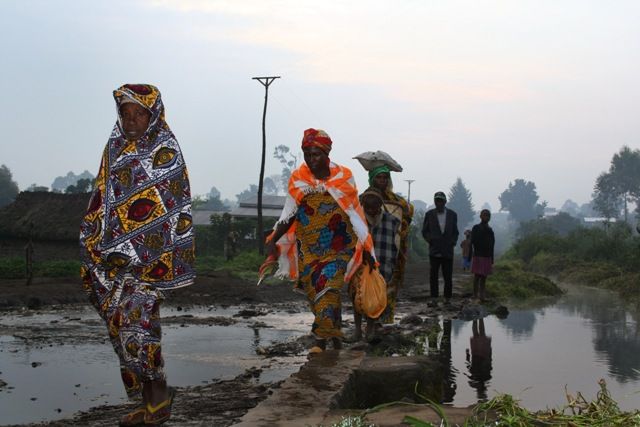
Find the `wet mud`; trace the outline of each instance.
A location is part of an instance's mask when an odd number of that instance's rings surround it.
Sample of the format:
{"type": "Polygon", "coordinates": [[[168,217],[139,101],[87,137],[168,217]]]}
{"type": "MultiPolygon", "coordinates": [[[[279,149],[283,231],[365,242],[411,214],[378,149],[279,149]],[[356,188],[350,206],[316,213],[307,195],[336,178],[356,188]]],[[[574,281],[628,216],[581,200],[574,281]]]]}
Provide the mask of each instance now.
{"type": "MultiPolygon", "coordinates": [[[[222,274],[200,278],[196,285],[170,292],[165,305],[170,309],[162,313],[162,325],[193,326],[231,326],[243,322],[251,329],[272,328],[263,320],[275,311],[287,313],[306,313],[309,307],[302,296],[292,291],[290,284],[268,284],[259,288],[253,283],[222,274]],[[208,311],[229,306],[241,307],[228,315],[208,315],[208,311]]],[[[12,316],[29,316],[42,310],[58,314],[45,325],[24,326],[19,322],[0,322],[0,335],[11,336],[41,347],[80,343],[108,343],[108,338],[102,322],[94,316],[64,316],[69,307],[89,313],[93,310],[87,303],[79,281],[60,280],[37,282],[29,287],[13,281],[0,282],[0,318],[4,320],[12,316]]],[[[268,397],[283,381],[269,381],[270,359],[281,365],[304,357],[313,340],[308,334],[297,338],[255,347],[255,354],[265,360],[260,365],[249,369],[232,379],[178,388],[172,419],[167,425],[209,425],[224,426],[233,425],[249,410],[268,397]]],[[[453,318],[478,315],[460,283],[468,278],[457,273],[454,277],[454,297],[449,305],[441,301],[436,305],[428,306],[428,263],[416,263],[409,266],[404,286],[399,295],[396,325],[382,328],[368,341],[353,342],[350,338],[353,334],[352,309],[345,292],[343,312],[345,338],[345,351],[356,350],[379,356],[419,356],[427,353],[429,337],[439,333],[437,318],[453,318]]],[[[126,404],[97,406],[66,419],[26,425],[53,426],[113,426],[132,405],[126,404]]],[[[0,391],[12,386],[4,382],[0,372],[0,391]]],[[[312,317],[308,316],[306,328],[310,329],[312,317]]]]}

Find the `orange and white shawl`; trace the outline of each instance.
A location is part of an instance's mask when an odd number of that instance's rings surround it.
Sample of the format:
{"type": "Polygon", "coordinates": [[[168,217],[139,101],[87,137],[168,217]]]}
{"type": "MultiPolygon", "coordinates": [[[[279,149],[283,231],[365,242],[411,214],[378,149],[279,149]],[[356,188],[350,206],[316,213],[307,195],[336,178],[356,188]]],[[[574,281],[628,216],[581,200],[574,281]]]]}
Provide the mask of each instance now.
{"type": "MultiPolygon", "coordinates": [[[[280,224],[288,222],[297,213],[298,207],[305,195],[316,192],[328,192],[348,216],[357,237],[357,241],[355,253],[347,265],[345,276],[345,284],[349,281],[363,261],[363,251],[367,250],[375,261],[375,256],[372,237],[370,236],[364,212],[359,202],[358,193],[352,173],[349,169],[331,162],[329,178],[322,180],[315,178],[308,166],[304,163],[297,169],[293,171],[288,184],[288,193],[282,213],[274,228],[280,224]]],[[[276,276],[293,280],[298,280],[298,259],[296,243],[296,222],[294,221],[286,233],[276,242],[278,249],[278,261],[279,267],[275,274],[276,276]]],[[[272,237],[268,236],[267,241],[272,237]]]]}

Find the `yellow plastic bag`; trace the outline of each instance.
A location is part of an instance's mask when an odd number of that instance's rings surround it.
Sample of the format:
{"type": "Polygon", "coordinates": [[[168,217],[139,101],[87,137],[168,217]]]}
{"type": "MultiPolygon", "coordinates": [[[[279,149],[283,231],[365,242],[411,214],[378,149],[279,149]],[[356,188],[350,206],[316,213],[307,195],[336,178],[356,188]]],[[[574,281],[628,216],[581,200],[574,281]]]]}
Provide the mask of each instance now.
{"type": "Polygon", "coordinates": [[[354,294],[354,310],[370,318],[378,318],[382,313],[386,307],[387,303],[387,288],[385,280],[377,269],[373,269],[363,264],[352,279],[352,283],[354,294]]]}

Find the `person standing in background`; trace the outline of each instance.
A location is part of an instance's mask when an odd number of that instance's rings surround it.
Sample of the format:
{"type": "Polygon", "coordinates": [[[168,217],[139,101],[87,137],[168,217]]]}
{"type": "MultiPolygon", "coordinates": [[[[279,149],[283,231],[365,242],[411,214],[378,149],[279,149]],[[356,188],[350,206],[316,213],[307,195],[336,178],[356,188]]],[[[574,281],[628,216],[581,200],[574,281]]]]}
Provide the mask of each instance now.
{"type": "Polygon", "coordinates": [[[461,249],[462,261],[462,268],[465,272],[469,270],[471,265],[471,259],[470,255],[471,247],[471,230],[465,230],[464,233],[465,238],[460,245],[461,249]]]}
{"type": "Polygon", "coordinates": [[[447,304],[452,296],[452,279],[454,250],[459,234],[457,223],[457,216],[456,212],[445,207],[447,200],[445,193],[441,191],[434,193],[434,200],[435,208],[426,212],[424,219],[422,230],[422,235],[429,245],[430,275],[430,295],[432,299],[431,305],[435,305],[439,294],[439,272],[441,269],[444,283],[444,293],[445,301],[447,304]]]}
{"type": "Polygon", "coordinates": [[[474,275],[473,291],[474,297],[484,303],[485,297],[485,289],[487,276],[491,274],[494,260],[494,254],[495,238],[493,230],[489,225],[491,214],[489,210],[483,209],[480,214],[481,222],[472,228],[471,237],[471,248],[472,262],[471,271],[474,275]]]}

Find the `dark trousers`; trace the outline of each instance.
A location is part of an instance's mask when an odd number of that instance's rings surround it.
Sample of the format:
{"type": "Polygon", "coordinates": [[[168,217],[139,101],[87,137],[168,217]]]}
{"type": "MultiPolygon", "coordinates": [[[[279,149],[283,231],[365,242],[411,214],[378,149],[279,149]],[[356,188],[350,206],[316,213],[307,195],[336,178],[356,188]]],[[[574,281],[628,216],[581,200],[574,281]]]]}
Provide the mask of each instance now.
{"type": "Polygon", "coordinates": [[[453,259],[451,258],[438,257],[430,256],[430,294],[432,298],[437,298],[439,295],[438,278],[440,269],[442,269],[442,273],[444,281],[444,297],[448,299],[452,297],[452,283],[453,259]]]}

